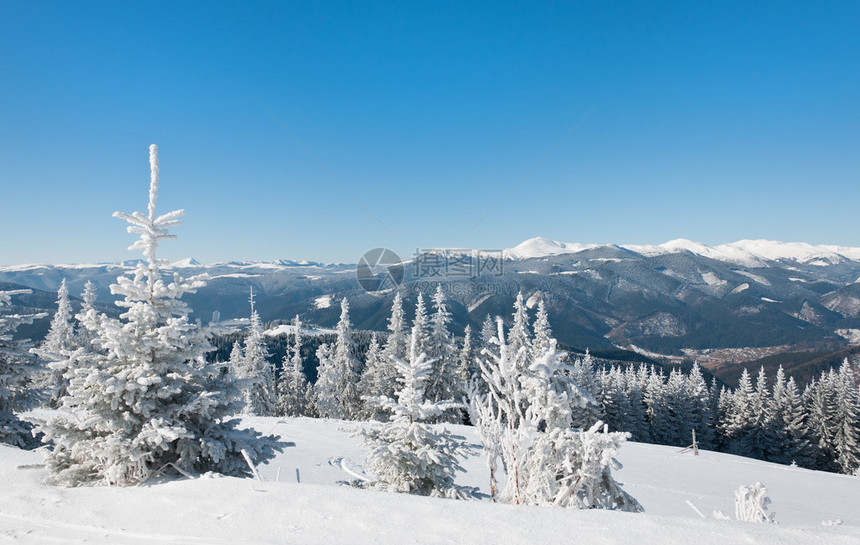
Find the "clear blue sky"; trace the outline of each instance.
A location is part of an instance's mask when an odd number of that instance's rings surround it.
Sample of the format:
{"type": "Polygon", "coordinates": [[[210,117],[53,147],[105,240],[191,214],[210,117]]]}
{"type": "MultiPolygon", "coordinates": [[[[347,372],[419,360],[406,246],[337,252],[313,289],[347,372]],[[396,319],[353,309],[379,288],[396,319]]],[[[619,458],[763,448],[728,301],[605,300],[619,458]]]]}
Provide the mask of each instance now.
{"type": "Polygon", "coordinates": [[[111,212],[146,210],[149,143],[159,144],[162,175],[160,210],[187,209],[178,239],[162,245],[164,258],[195,257],[202,261],[287,258],[355,262],[364,250],[383,245],[409,256],[419,247],[505,248],[537,235],[569,242],[661,243],[680,236],[713,245],[749,237],[860,246],[860,2],[300,2],[0,2],[0,263],[110,261],[138,257],[125,249],[134,240],[111,212]],[[507,198],[475,226],[516,185],[507,198]]]}

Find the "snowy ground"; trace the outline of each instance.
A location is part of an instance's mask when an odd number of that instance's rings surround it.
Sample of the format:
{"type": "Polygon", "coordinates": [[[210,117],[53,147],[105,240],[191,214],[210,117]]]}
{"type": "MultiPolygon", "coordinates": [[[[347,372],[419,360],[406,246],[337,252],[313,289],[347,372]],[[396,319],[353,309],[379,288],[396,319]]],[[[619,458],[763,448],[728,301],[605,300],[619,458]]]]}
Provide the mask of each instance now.
{"type": "MultiPolygon", "coordinates": [[[[619,460],[626,466],[617,476],[647,510],[642,514],[497,505],[487,501],[462,502],[361,490],[336,485],[338,481],[351,479],[338,459],[346,458],[346,467],[359,472],[364,453],[359,440],[341,429],[355,424],[327,420],[255,418],[246,421],[263,432],[275,433],[296,444],[259,470],[264,482],[210,475],[191,480],[175,480],[131,488],[96,488],[61,489],[42,484],[41,454],[0,446],[0,543],[107,543],[354,544],[454,543],[475,544],[580,542],[592,544],[609,543],[711,544],[738,543],[823,544],[860,544],[860,479],[792,468],[704,451],[699,457],[677,453],[677,449],[631,443],[624,446],[619,460]],[[736,487],[762,481],[768,488],[778,525],[754,524],[714,519],[714,510],[734,515],[733,493],[736,487]],[[688,501],[708,518],[701,518],[688,501]]],[[[487,473],[479,454],[465,463],[468,472],[458,482],[487,488],[487,473]]],[[[477,442],[473,429],[460,427],[459,431],[477,442]]]]}

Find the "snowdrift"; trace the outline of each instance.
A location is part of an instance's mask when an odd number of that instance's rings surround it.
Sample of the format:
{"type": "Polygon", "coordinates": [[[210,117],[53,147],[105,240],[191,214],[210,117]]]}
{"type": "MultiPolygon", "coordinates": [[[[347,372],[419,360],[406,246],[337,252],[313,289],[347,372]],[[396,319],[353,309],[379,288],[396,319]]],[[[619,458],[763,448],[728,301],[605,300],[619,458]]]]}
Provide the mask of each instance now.
{"type": "MultiPolygon", "coordinates": [[[[860,478],[800,469],[704,451],[697,458],[668,447],[629,443],[622,448],[620,460],[625,467],[616,476],[645,507],[644,515],[594,510],[585,511],[492,504],[489,500],[465,502],[361,490],[337,484],[355,478],[343,468],[360,474],[365,449],[348,430],[361,424],[340,421],[307,419],[247,418],[244,423],[264,433],[274,433],[295,444],[259,470],[263,482],[208,474],[195,479],[169,479],[129,488],[90,487],[67,489],[45,486],[41,454],[0,445],[0,541],[12,543],[147,543],[314,544],[547,543],[560,542],[601,543],[722,544],[726,543],[853,544],[860,542],[860,478]],[[716,519],[713,511],[734,514],[734,490],[757,481],[766,484],[778,524],[768,525],[716,519]]],[[[458,483],[488,489],[488,475],[481,455],[466,460],[467,473],[459,476],[458,483]]],[[[478,445],[478,438],[473,428],[455,426],[456,431],[478,445]]]]}

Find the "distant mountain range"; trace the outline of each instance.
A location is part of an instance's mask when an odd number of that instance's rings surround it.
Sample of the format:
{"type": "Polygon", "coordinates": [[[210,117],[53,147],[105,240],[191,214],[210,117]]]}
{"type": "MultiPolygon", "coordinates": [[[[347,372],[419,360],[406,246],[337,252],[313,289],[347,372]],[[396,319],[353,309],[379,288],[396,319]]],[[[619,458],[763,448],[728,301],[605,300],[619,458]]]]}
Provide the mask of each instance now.
{"type": "MultiPolygon", "coordinates": [[[[477,330],[487,314],[509,318],[516,293],[522,290],[532,308],[541,297],[546,301],[555,335],[567,346],[605,352],[622,348],[650,355],[701,360],[712,365],[769,357],[784,352],[812,351],[820,353],[841,350],[860,341],[860,248],[748,240],[712,247],[681,239],[654,246],[573,244],[536,237],[503,252],[434,251],[403,261],[400,289],[412,304],[420,291],[428,298],[440,283],[447,294],[457,335],[468,325],[477,330]]],[[[361,329],[384,330],[394,292],[391,288],[376,294],[366,293],[357,282],[355,265],[289,261],[265,262],[232,262],[204,265],[190,258],[168,266],[184,275],[209,274],[208,287],[186,297],[198,318],[207,321],[215,310],[225,319],[248,316],[248,288],[253,286],[263,320],[286,320],[299,313],[304,321],[326,327],[336,323],[339,312],[337,298],[350,298],[352,322],[361,329]]],[[[87,279],[97,284],[100,301],[112,302],[109,285],[137,262],[113,264],[81,265],[27,265],[0,267],[0,281],[54,293],[64,277],[72,293],[80,293],[87,279]]],[[[386,267],[374,267],[374,274],[387,275],[386,267]]]]}

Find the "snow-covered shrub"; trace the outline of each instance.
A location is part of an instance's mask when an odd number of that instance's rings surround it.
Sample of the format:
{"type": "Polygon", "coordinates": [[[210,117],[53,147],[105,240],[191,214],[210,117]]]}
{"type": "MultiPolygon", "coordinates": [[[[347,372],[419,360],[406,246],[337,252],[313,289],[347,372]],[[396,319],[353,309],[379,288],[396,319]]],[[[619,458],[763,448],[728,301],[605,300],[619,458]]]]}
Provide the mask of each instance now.
{"type": "Polygon", "coordinates": [[[371,422],[358,431],[364,436],[365,443],[370,449],[367,455],[367,466],[377,478],[367,486],[398,492],[463,499],[473,495],[474,490],[455,485],[455,474],[464,470],[458,460],[467,454],[467,444],[464,437],[453,434],[442,425],[433,426],[427,422],[461,405],[447,401],[435,402],[425,400],[425,389],[432,372],[432,360],[428,360],[423,352],[417,353],[417,335],[413,335],[409,361],[394,357],[400,375],[398,379],[400,386],[396,393],[397,400],[383,396],[367,399],[392,415],[388,423],[371,422]]]}
{"type": "Polygon", "coordinates": [[[768,507],[771,501],[767,494],[767,489],[762,483],[758,482],[753,485],[739,487],[735,493],[735,511],[736,519],[740,521],[768,523],[774,523],[774,514],[768,512],[768,507]]]}
{"type": "MultiPolygon", "coordinates": [[[[495,473],[500,458],[505,471],[506,483],[498,498],[503,502],[583,508],[603,508],[639,512],[643,507],[621,488],[611,475],[611,470],[621,467],[614,458],[620,446],[627,437],[627,433],[608,433],[600,421],[587,430],[571,429],[572,407],[583,407],[593,401],[589,393],[579,388],[565,372],[564,354],[556,351],[556,341],[542,334],[536,349],[525,334],[514,346],[506,342],[503,325],[500,318],[497,322],[497,333],[478,360],[486,393],[481,393],[477,385],[472,388],[471,416],[479,429],[491,472],[491,486],[495,494],[495,473]]],[[[549,331],[545,324],[539,331],[549,331]]]]}
{"type": "Polygon", "coordinates": [[[598,422],[589,430],[554,428],[537,436],[529,448],[526,468],[525,485],[523,491],[524,503],[564,507],[612,509],[636,512],[644,510],[638,501],[623,490],[611,474],[611,470],[621,468],[620,464],[614,458],[628,434],[619,432],[608,432],[602,423],[598,422]]]}
{"type": "Polygon", "coordinates": [[[156,217],[155,211],[158,189],[157,146],[150,146],[151,177],[148,215],[114,213],[129,223],[128,231],[141,236],[130,249],[141,249],[147,259],[129,276],[120,276],[110,290],[123,298],[116,303],[127,310],[117,320],[88,309],[81,317],[83,327],[93,334],[92,348],[81,347],[72,352],[68,390],[56,415],[40,427],[52,445],[45,461],[55,483],[70,486],[88,483],[131,485],[141,483],[170,463],[185,472],[213,471],[233,475],[248,475],[249,469],[242,455],[244,449],[257,464],[284,446],[271,436],[262,437],[256,431],[236,428],[240,421],[230,418],[242,409],[241,396],[232,375],[219,365],[207,364],[205,354],[215,349],[210,343],[211,330],[189,320],[190,309],[180,299],[184,293],[192,293],[206,284],[203,277],[183,279],[177,274],[166,280],[162,275],[156,249],[160,240],[169,239],[168,228],[178,224],[182,209],[156,217]]]}

